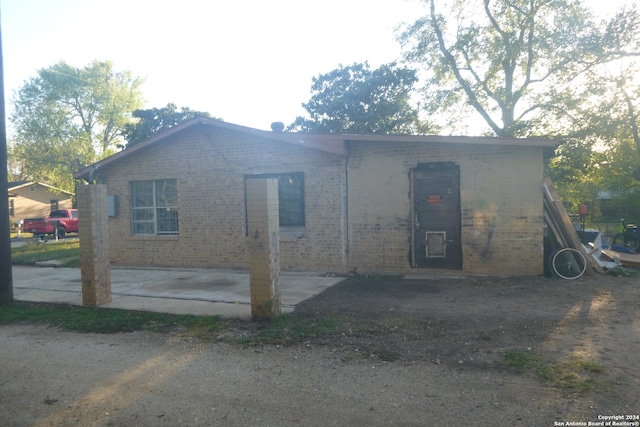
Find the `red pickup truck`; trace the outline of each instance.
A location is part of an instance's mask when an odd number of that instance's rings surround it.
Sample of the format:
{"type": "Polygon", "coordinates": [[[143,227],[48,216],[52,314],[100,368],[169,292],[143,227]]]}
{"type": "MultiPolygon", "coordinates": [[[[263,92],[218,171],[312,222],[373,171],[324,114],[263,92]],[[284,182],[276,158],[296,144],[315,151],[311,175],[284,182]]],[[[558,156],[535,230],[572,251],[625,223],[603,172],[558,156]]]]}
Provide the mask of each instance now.
{"type": "Polygon", "coordinates": [[[54,235],[57,227],[58,233],[58,237],[63,237],[70,232],[78,232],[78,213],[77,209],[63,209],[61,210],[55,210],[51,212],[48,218],[29,218],[24,220],[23,229],[24,231],[33,233],[35,235],[54,235]]]}

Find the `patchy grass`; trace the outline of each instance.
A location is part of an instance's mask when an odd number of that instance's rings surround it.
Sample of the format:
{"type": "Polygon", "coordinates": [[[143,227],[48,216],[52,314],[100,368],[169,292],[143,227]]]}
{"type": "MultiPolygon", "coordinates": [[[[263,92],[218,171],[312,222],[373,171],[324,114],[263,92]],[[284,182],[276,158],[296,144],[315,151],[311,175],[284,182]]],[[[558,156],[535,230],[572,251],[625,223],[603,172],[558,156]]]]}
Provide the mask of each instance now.
{"type": "Polygon", "coordinates": [[[397,352],[391,350],[385,349],[376,349],[371,352],[379,359],[386,362],[393,362],[397,360],[401,357],[401,354],[397,352]]]}
{"type": "Polygon", "coordinates": [[[526,375],[531,375],[541,380],[550,382],[555,386],[563,389],[582,393],[591,391],[596,388],[605,385],[599,380],[598,375],[606,373],[604,367],[596,363],[588,361],[577,355],[572,355],[567,359],[552,361],[544,358],[531,351],[514,350],[504,351],[505,364],[510,367],[514,368],[526,375]]]}
{"type": "Polygon", "coordinates": [[[205,342],[218,340],[220,333],[228,329],[227,323],[221,320],[219,316],[188,316],[182,315],[177,317],[178,319],[176,324],[186,329],[180,335],[193,338],[197,340],[205,342]]]}
{"type": "Polygon", "coordinates": [[[12,263],[15,265],[35,265],[36,262],[52,260],[62,260],[64,267],[80,267],[80,244],[78,240],[73,241],[67,241],[40,243],[30,242],[22,246],[14,247],[11,249],[12,255],[12,263]]]}
{"type": "Polygon", "coordinates": [[[166,332],[180,328],[184,328],[186,334],[201,336],[205,332],[210,334],[222,328],[222,322],[218,316],[208,316],[176,315],[148,312],[141,312],[65,305],[16,302],[2,307],[0,311],[0,325],[14,323],[45,324],[62,329],[86,333],[121,333],[142,330],[157,332],[166,332]]]}
{"type": "Polygon", "coordinates": [[[179,330],[181,336],[191,337],[203,341],[220,340],[232,328],[240,329],[239,333],[235,330],[229,335],[235,338],[225,340],[245,345],[257,345],[268,344],[291,345],[339,332],[341,322],[337,319],[319,319],[302,318],[289,314],[284,314],[270,321],[244,322],[223,321],[219,316],[176,315],[151,312],[143,312],[54,304],[16,302],[2,307],[0,311],[0,325],[14,323],[44,324],[61,329],[85,333],[123,333],[144,330],[163,333],[179,330]]]}
{"type": "Polygon", "coordinates": [[[287,313],[279,316],[271,320],[259,321],[252,323],[255,327],[252,331],[246,332],[235,341],[245,345],[258,345],[262,344],[281,345],[291,345],[313,339],[321,338],[325,336],[336,334],[342,331],[343,323],[343,319],[336,316],[324,318],[315,318],[296,316],[295,314],[287,313]]]}
{"type": "Polygon", "coordinates": [[[33,237],[33,234],[28,232],[21,232],[19,235],[17,231],[11,231],[10,233],[10,237],[11,239],[20,238],[28,239],[33,237]]]}
{"type": "Polygon", "coordinates": [[[581,392],[588,392],[598,387],[603,385],[594,374],[604,374],[606,370],[602,366],[593,362],[585,360],[579,356],[573,355],[567,359],[559,361],[551,365],[544,373],[544,378],[551,381],[564,388],[581,392]]]}
{"type": "Polygon", "coordinates": [[[515,350],[508,350],[503,353],[506,365],[515,369],[525,374],[532,374],[539,377],[543,377],[543,373],[548,367],[548,362],[533,352],[529,351],[515,350]]]}

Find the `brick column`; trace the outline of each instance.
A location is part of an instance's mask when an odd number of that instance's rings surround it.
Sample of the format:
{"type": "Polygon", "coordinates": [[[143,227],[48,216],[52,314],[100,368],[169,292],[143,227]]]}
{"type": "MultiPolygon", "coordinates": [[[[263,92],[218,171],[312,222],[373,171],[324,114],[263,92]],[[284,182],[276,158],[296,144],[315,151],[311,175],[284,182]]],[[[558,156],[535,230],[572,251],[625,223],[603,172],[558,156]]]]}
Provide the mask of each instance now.
{"type": "Polygon", "coordinates": [[[107,192],[106,185],[102,184],[77,186],[77,193],[79,217],[80,254],[81,266],[82,296],[83,305],[96,306],[111,302],[110,264],[108,254],[108,223],[107,192]]]}
{"type": "Polygon", "coordinates": [[[250,278],[251,310],[253,319],[271,318],[281,313],[280,285],[279,280],[280,273],[279,262],[279,222],[278,183],[276,179],[247,179],[246,185],[248,240],[248,246],[250,258],[250,278]]]}

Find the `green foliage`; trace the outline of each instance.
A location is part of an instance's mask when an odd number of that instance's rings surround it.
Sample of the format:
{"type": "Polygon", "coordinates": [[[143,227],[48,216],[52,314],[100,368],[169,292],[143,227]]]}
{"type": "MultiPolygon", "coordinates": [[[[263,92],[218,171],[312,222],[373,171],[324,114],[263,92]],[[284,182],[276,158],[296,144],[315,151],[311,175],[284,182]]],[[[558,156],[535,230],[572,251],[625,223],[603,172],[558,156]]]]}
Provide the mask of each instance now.
{"type": "Polygon", "coordinates": [[[24,172],[23,167],[23,163],[16,155],[15,150],[16,152],[15,145],[11,140],[7,140],[7,167],[8,177],[7,179],[9,183],[16,182],[24,181],[28,181],[27,176],[24,172]]]}
{"type": "Polygon", "coordinates": [[[375,70],[370,70],[369,64],[366,62],[340,67],[328,73],[313,77],[312,96],[309,102],[302,105],[311,118],[298,117],[287,129],[306,132],[364,134],[404,134],[425,133],[429,132],[429,127],[419,119],[418,110],[411,105],[410,98],[414,85],[418,79],[415,71],[404,67],[399,67],[396,63],[386,64],[375,70]]]}
{"type": "Polygon", "coordinates": [[[640,184],[638,173],[640,165],[640,157],[629,135],[626,139],[612,140],[605,145],[603,140],[593,137],[570,139],[559,147],[554,158],[548,163],[546,172],[553,181],[568,211],[575,213],[580,204],[586,204],[593,221],[616,221],[620,218],[625,218],[629,222],[636,222],[640,220],[640,184]]]}
{"type": "Polygon", "coordinates": [[[95,61],[82,68],[76,68],[62,61],[52,66],[39,70],[37,76],[30,79],[19,89],[13,102],[14,108],[10,119],[15,129],[14,159],[21,161],[24,178],[49,184],[68,191],[74,192],[73,172],[114,152],[119,141],[125,125],[131,121],[130,113],[142,104],[140,88],[142,80],[133,77],[129,71],[115,72],[111,63],[95,61]]]}
{"type": "Polygon", "coordinates": [[[191,110],[186,107],[182,107],[179,111],[175,104],[169,103],[166,107],[160,108],[145,109],[145,110],[140,109],[133,111],[133,117],[140,120],[135,123],[129,123],[125,125],[124,130],[122,134],[127,142],[127,148],[151,137],[158,132],[168,129],[190,119],[197,117],[204,117],[209,118],[212,116],[207,112],[202,112],[191,110]]]}
{"type": "Polygon", "coordinates": [[[594,172],[602,161],[600,153],[594,152],[593,147],[595,143],[593,139],[571,139],[560,145],[556,152],[556,156],[550,160],[547,166],[547,174],[551,179],[558,190],[568,212],[576,213],[580,204],[585,204],[589,208],[589,212],[593,214],[598,202],[600,181],[594,172]]]}
{"type": "Polygon", "coordinates": [[[448,119],[445,125],[454,130],[468,121],[472,109],[479,115],[492,133],[499,136],[563,135],[581,119],[579,110],[595,112],[586,101],[599,102],[597,97],[581,89],[587,80],[599,81],[592,76],[605,74],[607,65],[638,54],[640,19],[634,6],[606,22],[598,23],[593,20],[589,10],[583,7],[578,0],[497,0],[493,1],[425,0],[429,7],[429,14],[406,27],[400,37],[406,49],[405,59],[423,68],[426,76],[426,106],[432,114],[440,113],[448,119]]]}

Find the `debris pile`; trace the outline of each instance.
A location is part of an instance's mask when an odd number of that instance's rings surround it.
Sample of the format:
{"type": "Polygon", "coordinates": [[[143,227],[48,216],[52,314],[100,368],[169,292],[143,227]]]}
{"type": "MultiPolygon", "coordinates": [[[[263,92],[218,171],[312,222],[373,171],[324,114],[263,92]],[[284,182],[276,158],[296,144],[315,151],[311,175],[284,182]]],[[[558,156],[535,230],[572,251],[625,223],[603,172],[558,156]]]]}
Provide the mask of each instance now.
{"type": "MultiPolygon", "coordinates": [[[[544,202],[544,219],[550,231],[551,246],[555,248],[571,248],[576,250],[582,254],[587,261],[586,275],[597,274],[603,274],[608,270],[625,264],[622,260],[622,255],[614,251],[610,251],[602,249],[602,235],[600,233],[592,244],[588,245],[583,244],[550,179],[546,177],[543,184],[544,202]]],[[[632,255],[638,258],[638,266],[640,266],[640,255],[632,255]]]]}

